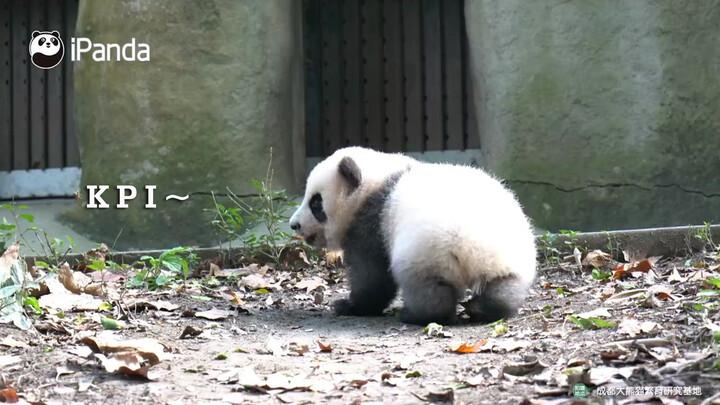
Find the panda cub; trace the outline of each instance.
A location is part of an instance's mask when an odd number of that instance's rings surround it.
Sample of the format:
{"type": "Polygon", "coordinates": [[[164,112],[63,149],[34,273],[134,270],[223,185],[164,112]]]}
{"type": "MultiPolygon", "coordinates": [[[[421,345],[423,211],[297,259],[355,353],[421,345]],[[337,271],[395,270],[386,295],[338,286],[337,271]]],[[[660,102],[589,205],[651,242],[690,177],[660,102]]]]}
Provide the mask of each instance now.
{"type": "Polygon", "coordinates": [[[465,307],[472,321],[489,322],[514,315],[522,304],[535,277],[536,251],[531,227],[514,195],[498,181],[481,170],[465,166],[423,163],[403,155],[383,153],[360,147],[348,147],[337,151],[314,168],[308,177],[304,199],[290,221],[290,226],[311,245],[336,250],[342,249],[349,268],[350,293],[348,298],[334,301],[336,315],[380,316],[400,288],[404,305],[400,314],[402,322],[423,325],[432,322],[451,324],[456,321],[456,305],[469,288],[474,294],[465,307]]]}

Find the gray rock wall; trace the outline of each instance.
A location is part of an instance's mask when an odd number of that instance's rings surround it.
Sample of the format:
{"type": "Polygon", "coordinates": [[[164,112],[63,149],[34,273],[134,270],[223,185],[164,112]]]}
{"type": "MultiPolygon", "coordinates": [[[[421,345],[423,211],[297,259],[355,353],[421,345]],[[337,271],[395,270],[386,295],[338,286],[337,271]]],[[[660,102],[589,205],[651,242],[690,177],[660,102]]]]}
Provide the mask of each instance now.
{"type": "Polygon", "coordinates": [[[509,181],[538,227],[598,230],[686,224],[720,220],[720,1],[700,0],[616,0],[612,1],[568,0],[466,0],[466,18],[471,54],[475,100],[486,167],[509,181]]]}
{"type": "MultiPolygon", "coordinates": [[[[165,195],[216,191],[225,192],[226,185],[237,193],[255,192],[249,180],[264,178],[271,146],[276,187],[298,192],[304,180],[304,164],[301,3],[281,0],[204,1],[184,0],[165,1],[138,0],[130,2],[81,1],[76,36],[89,38],[96,43],[125,43],[134,38],[151,46],[150,62],[95,62],[86,55],[75,66],[76,117],[83,169],[82,188],[89,184],[132,184],[141,191],[145,184],[157,185],[156,196],[157,209],[147,211],[138,200],[127,209],[88,210],[80,209],[68,214],[72,222],[100,241],[112,243],[122,228],[117,247],[158,248],[181,244],[187,245],[211,243],[209,222],[211,215],[203,215],[203,209],[210,207],[211,198],[196,194],[184,203],[162,201],[165,195]]],[[[104,196],[111,205],[116,201],[107,191],[104,196]]]]}

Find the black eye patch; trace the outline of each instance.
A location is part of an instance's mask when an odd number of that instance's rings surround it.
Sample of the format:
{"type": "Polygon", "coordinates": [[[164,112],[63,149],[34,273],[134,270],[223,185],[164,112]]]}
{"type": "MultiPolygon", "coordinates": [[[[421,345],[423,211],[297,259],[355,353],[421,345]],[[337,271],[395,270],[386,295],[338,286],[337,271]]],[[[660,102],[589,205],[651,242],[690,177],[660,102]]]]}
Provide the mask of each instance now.
{"type": "Polygon", "coordinates": [[[323,201],[322,197],[319,193],[315,193],[312,197],[309,204],[311,211],[313,215],[318,221],[322,223],[327,220],[327,216],[323,208],[323,201]]]}
{"type": "Polygon", "coordinates": [[[46,39],[44,38],[40,38],[40,40],[38,42],[39,45],[43,45],[46,41],[46,39]]]}

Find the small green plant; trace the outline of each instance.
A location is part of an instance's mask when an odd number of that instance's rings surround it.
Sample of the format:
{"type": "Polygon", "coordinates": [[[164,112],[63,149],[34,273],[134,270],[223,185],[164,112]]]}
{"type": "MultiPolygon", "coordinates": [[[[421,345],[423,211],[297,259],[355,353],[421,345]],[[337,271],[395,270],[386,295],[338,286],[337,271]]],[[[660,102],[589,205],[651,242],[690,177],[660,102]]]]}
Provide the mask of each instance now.
{"type": "Polygon", "coordinates": [[[592,318],[584,319],[569,315],[568,317],[571,321],[579,326],[585,330],[595,327],[600,328],[604,328],[615,327],[616,325],[612,323],[603,320],[599,318],[592,318]]]}
{"type": "Polygon", "coordinates": [[[496,337],[504,334],[508,332],[508,328],[506,324],[504,323],[504,319],[501,319],[489,325],[493,327],[493,337],[496,337]]]}
{"type": "MultiPolygon", "coordinates": [[[[2,220],[0,223],[0,252],[4,252],[14,239],[16,231],[16,225],[8,223],[6,218],[2,216],[2,220]]],[[[2,206],[5,207],[5,205],[2,206]]]]}
{"type": "Polygon", "coordinates": [[[258,194],[250,196],[240,196],[228,189],[228,197],[235,207],[229,207],[218,203],[213,192],[213,199],[215,207],[215,216],[212,221],[225,237],[232,239],[240,239],[244,247],[265,255],[273,262],[278,263],[283,250],[288,243],[292,241],[293,234],[281,230],[280,225],[288,220],[287,210],[297,205],[288,199],[285,190],[273,190],[272,150],[270,160],[264,181],[259,181],[254,179],[250,181],[258,194]],[[258,224],[262,224],[266,232],[259,234],[247,230],[258,224]],[[248,197],[252,198],[250,202],[243,201],[248,197]]]}
{"type": "Polygon", "coordinates": [[[568,296],[573,295],[573,293],[569,291],[565,291],[562,287],[558,287],[556,290],[557,294],[563,296],[568,296]]]}
{"type": "Polygon", "coordinates": [[[610,257],[615,257],[615,251],[617,251],[617,247],[613,245],[613,238],[610,232],[606,231],[602,231],[602,233],[606,236],[607,240],[605,245],[606,251],[612,256],[610,257]]]}
{"type": "Polygon", "coordinates": [[[708,247],[714,251],[720,250],[720,244],[716,244],[713,239],[711,225],[712,224],[704,221],[703,226],[697,229],[694,234],[694,237],[699,240],[704,244],[704,248],[708,248],[708,247]]]}
{"type": "Polygon", "coordinates": [[[612,276],[613,273],[609,272],[604,272],[598,269],[593,269],[592,272],[592,278],[596,280],[604,280],[612,276]]]}
{"type": "Polygon", "coordinates": [[[22,241],[23,246],[29,249],[36,256],[57,267],[64,261],[69,253],[76,249],[74,241],[70,237],[66,237],[66,240],[50,237],[45,230],[34,225],[28,226],[23,232],[19,232],[21,222],[23,221],[29,224],[34,224],[35,219],[33,215],[21,212],[30,207],[24,205],[2,204],[0,209],[9,211],[11,217],[14,223],[9,223],[4,216],[0,225],[0,243],[3,252],[6,249],[10,241],[18,239],[22,241]],[[38,241],[39,251],[34,248],[29,242],[25,236],[30,233],[38,241]]]}
{"type": "Polygon", "coordinates": [[[146,288],[154,290],[166,285],[175,279],[187,280],[189,273],[189,269],[197,264],[197,256],[190,247],[177,247],[163,252],[156,258],[148,255],[140,257],[142,265],[148,264],[128,280],[127,286],[130,288],[146,288]]]}
{"type": "Polygon", "coordinates": [[[564,240],[564,244],[568,247],[570,252],[573,252],[575,248],[583,252],[588,252],[588,247],[578,242],[577,236],[579,235],[579,231],[569,230],[559,230],[560,234],[566,237],[566,240],[564,240]]]}
{"type": "Polygon", "coordinates": [[[552,310],[554,309],[553,305],[545,305],[542,309],[543,313],[543,317],[548,318],[550,318],[552,315],[552,310]]]}
{"type": "Polygon", "coordinates": [[[557,236],[559,235],[545,232],[541,237],[540,242],[540,249],[544,256],[545,260],[549,263],[556,264],[560,262],[560,251],[555,247],[555,243],[557,236]]]}

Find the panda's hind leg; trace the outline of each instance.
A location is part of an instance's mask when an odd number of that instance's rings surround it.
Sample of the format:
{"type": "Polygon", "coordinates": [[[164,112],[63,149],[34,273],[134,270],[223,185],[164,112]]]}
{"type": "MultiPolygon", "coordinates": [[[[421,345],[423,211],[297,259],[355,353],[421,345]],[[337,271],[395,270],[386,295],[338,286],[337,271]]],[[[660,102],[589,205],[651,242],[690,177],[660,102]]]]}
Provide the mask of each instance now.
{"type": "Polygon", "coordinates": [[[523,304],[528,294],[527,285],[517,278],[512,276],[508,277],[495,279],[484,284],[479,292],[474,295],[469,301],[463,304],[469,317],[472,322],[490,323],[502,319],[506,319],[515,315],[523,304]]]}
{"type": "Polygon", "coordinates": [[[404,306],[400,314],[401,322],[419,325],[426,325],[433,322],[445,325],[454,324],[457,320],[456,307],[459,296],[458,289],[443,280],[435,277],[426,278],[410,278],[400,281],[404,306]]]}

